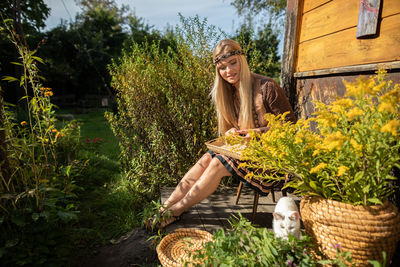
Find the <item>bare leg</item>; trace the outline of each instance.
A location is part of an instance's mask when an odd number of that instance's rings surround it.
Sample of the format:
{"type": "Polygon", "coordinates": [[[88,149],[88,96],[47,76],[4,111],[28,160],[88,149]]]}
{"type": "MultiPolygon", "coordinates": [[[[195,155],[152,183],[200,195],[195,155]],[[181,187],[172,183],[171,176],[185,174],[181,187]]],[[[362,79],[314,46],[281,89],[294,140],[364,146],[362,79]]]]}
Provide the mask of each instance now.
{"type": "Polygon", "coordinates": [[[199,178],[194,184],[183,198],[169,208],[175,216],[179,216],[183,212],[204,199],[213,193],[216,189],[221,181],[222,177],[232,175],[217,158],[213,158],[210,163],[206,169],[199,178]]]}
{"type": "Polygon", "coordinates": [[[211,155],[209,153],[205,153],[198,161],[185,175],[181,180],[173,192],[167,200],[163,204],[164,207],[172,206],[183,198],[196,182],[204,172],[209,165],[212,159],[211,155]]]}

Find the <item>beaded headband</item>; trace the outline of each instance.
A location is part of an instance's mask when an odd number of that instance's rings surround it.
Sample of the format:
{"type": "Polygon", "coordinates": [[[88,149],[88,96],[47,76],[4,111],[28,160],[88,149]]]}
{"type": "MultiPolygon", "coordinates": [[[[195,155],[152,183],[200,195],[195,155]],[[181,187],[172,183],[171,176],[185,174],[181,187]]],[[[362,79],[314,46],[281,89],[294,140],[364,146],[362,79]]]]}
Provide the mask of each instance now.
{"type": "Polygon", "coordinates": [[[218,63],[221,59],[224,59],[234,55],[244,55],[244,52],[241,50],[233,50],[235,51],[228,52],[228,53],[216,56],[214,60],[214,64],[218,63]]]}

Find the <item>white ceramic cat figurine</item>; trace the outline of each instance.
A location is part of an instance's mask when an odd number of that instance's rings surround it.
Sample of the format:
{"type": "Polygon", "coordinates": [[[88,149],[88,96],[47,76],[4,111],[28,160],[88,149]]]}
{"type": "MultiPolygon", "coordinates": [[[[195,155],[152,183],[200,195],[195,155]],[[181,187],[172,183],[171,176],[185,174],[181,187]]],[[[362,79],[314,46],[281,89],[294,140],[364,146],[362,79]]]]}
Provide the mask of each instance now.
{"type": "Polygon", "coordinates": [[[279,199],[274,210],[273,217],[273,229],[276,237],[280,237],[284,239],[288,240],[289,233],[297,238],[300,238],[300,218],[298,209],[295,202],[292,198],[288,197],[283,197],[279,199]]]}

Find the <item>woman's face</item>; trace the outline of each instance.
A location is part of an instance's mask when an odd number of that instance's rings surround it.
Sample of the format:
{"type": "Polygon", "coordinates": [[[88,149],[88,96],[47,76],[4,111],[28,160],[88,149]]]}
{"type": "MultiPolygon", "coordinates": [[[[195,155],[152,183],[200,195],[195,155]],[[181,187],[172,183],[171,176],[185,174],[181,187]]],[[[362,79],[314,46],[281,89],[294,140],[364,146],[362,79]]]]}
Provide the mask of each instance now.
{"type": "Polygon", "coordinates": [[[217,63],[217,68],[219,73],[224,80],[238,88],[239,83],[240,79],[240,67],[239,56],[235,55],[228,58],[224,59],[217,63]]]}

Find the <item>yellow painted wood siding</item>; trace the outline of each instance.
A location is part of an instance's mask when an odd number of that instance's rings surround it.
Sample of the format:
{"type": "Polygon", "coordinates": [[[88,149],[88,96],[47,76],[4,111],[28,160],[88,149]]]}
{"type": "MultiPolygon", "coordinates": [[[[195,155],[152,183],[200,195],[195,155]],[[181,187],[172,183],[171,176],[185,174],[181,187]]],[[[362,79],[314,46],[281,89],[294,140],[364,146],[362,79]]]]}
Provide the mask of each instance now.
{"type": "Polygon", "coordinates": [[[380,33],[378,37],[370,39],[356,39],[356,35],[359,6],[359,0],[333,0],[329,1],[315,0],[304,0],[299,39],[297,46],[297,55],[295,65],[296,72],[357,65],[363,64],[385,62],[400,60],[400,0],[387,0],[383,1],[382,12],[382,19],[380,27],[380,33]]]}

